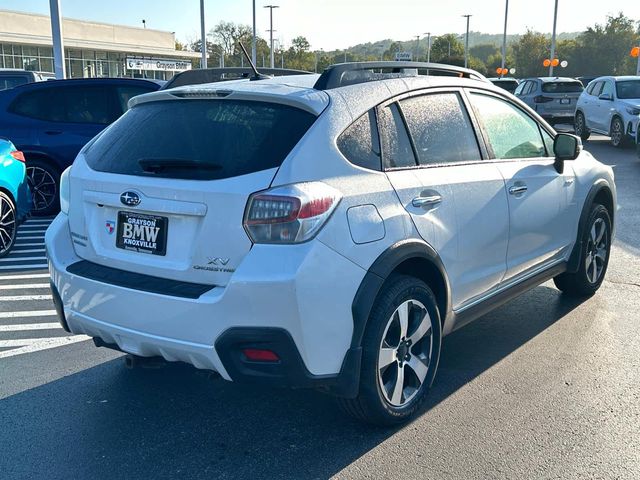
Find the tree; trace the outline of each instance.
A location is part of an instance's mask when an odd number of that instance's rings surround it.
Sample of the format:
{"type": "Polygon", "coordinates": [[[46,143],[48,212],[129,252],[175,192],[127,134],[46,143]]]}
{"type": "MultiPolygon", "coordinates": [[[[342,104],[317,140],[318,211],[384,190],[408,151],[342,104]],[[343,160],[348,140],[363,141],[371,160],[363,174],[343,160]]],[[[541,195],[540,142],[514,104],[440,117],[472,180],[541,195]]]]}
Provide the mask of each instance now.
{"type": "Polygon", "coordinates": [[[513,54],[517,76],[521,78],[536,76],[543,76],[546,74],[543,65],[543,60],[550,57],[550,42],[543,34],[529,30],[513,45],[513,54]]]}
{"type": "Polygon", "coordinates": [[[619,12],[618,16],[609,16],[605,25],[597,24],[587,29],[578,39],[579,47],[576,52],[576,67],[581,74],[622,75],[635,73],[635,66],[637,61],[629,56],[629,50],[640,42],[640,33],[636,22],[619,12]]]}
{"type": "Polygon", "coordinates": [[[443,62],[447,59],[451,60],[457,57],[464,57],[464,46],[455,34],[447,34],[438,37],[432,42],[431,55],[431,60],[435,62],[443,62]]]}
{"type": "Polygon", "coordinates": [[[470,48],[469,53],[473,56],[485,63],[488,61],[489,57],[495,54],[500,54],[501,50],[500,50],[493,44],[481,44],[470,48]]]}
{"type": "Polygon", "coordinates": [[[310,52],[309,51],[310,45],[307,39],[301,35],[292,40],[292,45],[285,53],[285,63],[287,68],[297,69],[311,71],[315,68],[315,54],[310,52]]]}

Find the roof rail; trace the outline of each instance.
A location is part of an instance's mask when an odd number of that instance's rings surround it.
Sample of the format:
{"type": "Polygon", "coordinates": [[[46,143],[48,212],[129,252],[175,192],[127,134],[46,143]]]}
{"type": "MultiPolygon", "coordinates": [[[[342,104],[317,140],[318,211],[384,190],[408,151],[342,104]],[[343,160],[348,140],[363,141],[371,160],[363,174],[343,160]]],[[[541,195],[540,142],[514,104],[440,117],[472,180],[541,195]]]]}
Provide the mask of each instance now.
{"type": "MultiPolygon", "coordinates": [[[[209,83],[213,83],[226,80],[249,78],[253,75],[253,71],[251,67],[224,67],[222,68],[192,69],[177,73],[162,89],[166,89],[180,86],[209,83]]],[[[297,75],[309,74],[312,72],[290,69],[272,68],[263,68],[259,71],[265,74],[274,76],[297,75]]]]}
{"type": "Polygon", "coordinates": [[[326,90],[348,85],[378,80],[422,75],[455,76],[484,81],[488,81],[484,76],[473,70],[452,65],[435,63],[403,61],[375,61],[371,62],[356,62],[335,64],[326,68],[313,87],[318,90],[326,90]]]}

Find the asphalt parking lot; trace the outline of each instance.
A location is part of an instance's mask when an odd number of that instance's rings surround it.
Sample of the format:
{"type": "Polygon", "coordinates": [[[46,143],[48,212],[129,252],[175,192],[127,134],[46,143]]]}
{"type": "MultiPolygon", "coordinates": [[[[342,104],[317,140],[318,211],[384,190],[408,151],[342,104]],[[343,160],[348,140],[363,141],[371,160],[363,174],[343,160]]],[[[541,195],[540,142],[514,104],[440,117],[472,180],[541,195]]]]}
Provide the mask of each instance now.
{"type": "Polygon", "coordinates": [[[16,252],[0,263],[0,479],[135,478],[343,478],[640,479],[640,345],[640,162],[632,149],[616,150],[603,137],[595,137],[585,146],[594,156],[614,167],[618,189],[617,235],[607,277],[598,294],[582,303],[565,298],[548,282],[446,338],[435,385],[420,417],[402,428],[389,430],[364,427],[340,413],[331,398],[308,391],[259,390],[208,378],[207,374],[180,364],[152,370],[126,370],[120,354],[96,347],[84,337],[68,337],[56,323],[44,262],[43,232],[50,219],[32,220],[21,229],[16,252]]]}

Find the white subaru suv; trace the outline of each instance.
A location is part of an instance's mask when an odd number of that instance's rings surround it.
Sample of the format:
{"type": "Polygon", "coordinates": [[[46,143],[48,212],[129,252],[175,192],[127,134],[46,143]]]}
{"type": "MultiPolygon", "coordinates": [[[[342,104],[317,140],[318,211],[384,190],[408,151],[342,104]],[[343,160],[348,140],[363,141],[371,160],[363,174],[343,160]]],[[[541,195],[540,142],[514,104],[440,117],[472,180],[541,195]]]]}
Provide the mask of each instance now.
{"type": "Polygon", "coordinates": [[[406,420],[419,409],[435,377],[443,336],[549,278],[566,294],[587,296],[599,289],[606,272],[614,229],[616,194],[612,170],[582,150],[578,137],[557,133],[525,104],[471,70],[435,64],[377,62],[333,65],[320,75],[244,80],[170,89],[133,98],[128,112],[86,146],[61,179],[61,212],[45,234],[53,294],[60,321],[68,332],[93,336],[95,343],[140,357],[158,357],[216,371],[226,380],[300,388],[310,387],[335,395],[346,410],[364,421],[388,425],[406,420]]]}

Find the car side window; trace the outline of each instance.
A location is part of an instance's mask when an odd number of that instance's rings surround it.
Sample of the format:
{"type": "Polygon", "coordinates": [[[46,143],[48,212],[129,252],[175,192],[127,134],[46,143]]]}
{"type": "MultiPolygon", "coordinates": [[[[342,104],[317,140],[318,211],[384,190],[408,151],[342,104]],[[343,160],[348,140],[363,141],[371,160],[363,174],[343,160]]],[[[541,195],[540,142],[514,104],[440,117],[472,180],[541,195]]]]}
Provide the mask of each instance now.
{"type": "Polygon", "coordinates": [[[380,144],[378,135],[376,119],[374,110],[370,110],[359,118],[338,137],[337,145],[342,154],[353,164],[364,168],[376,170],[381,170],[381,165],[380,144]]]}
{"type": "Polygon", "coordinates": [[[546,149],[542,139],[539,126],[534,120],[517,107],[506,101],[495,97],[477,93],[471,93],[472,102],[483,124],[496,159],[511,159],[541,157],[546,157],[546,149]]]}
{"type": "Polygon", "coordinates": [[[598,83],[597,81],[591,91],[591,94],[594,96],[598,97],[600,94],[601,93],[604,82],[600,81],[598,83]]]}
{"type": "Polygon", "coordinates": [[[610,98],[614,98],[614,87],[612,82],[610,81],[605,81],[602,90],[599,95],[607,94],[610,95],[610,98]]]}
{"type": "Polygon", "coordinates": [[[525,87],[528,83],[526,81],[519,84],[514,92],[514,95],[518,96],[521,95],[525,87]]]}
{"type": "Polygon", "coordinates": [[[400,101],[400,107],[406,120],[408,129],[414,143],[419,165],[429,165],[465,161],[481,160],[481,156],[478,145],[470,119],[457,93],[437,93],[407,98],[400,101]]]}
{"type": "Polygon", "coordinates": [[[547,157],[555,157],[554,148],[554,140],[555,140],[546,130],[541,127],[540,128],[540,129],[547,152],[547,157]]]}
{"type": "Polygon", "coordinates": [[[525,92],[526,95],[530,94],[536,90],[537,86],[536,82],[534,81],[530,81],[528,82],[529,84],[525,92]]]}
{"type": "Polygon", "coordinates": [[[86,123],[109,124],[114,120],[110,105],[110,95],[105,94],[105,88],[88,86],[90,87],[80,87],[53,89],[40,89],[22,94],[12,104],[10,110],[14,113],[28,117],[41,120],[60,123],[86,123]]]}
{"type": "Polygon", "coordinates": [[[130,99],[136,96],[154,91],[153,89],[137,86],[130,86],[116,86],[116,92],[117,98],[120,110],[119,113],[121,114],[128,110],[128,103],[130,99]]]}
{"type": "Polygon", "coordinates": [[[412,167],[416,166],[416,162],[414,154],[402,116],[396,103],[394,103],[383,107],[378,110],[378,121],[383,160],[383,164],[385,168],[395,168],[412,167]]]}
{"type": "Polygon", "coordinates": [[[108,124],[115,120],[110,104],[109,88],[89,86],[80,86],[82,87],[66,88],[61,92],[65,102],[67,122],[75,123],[108,124]]]}

